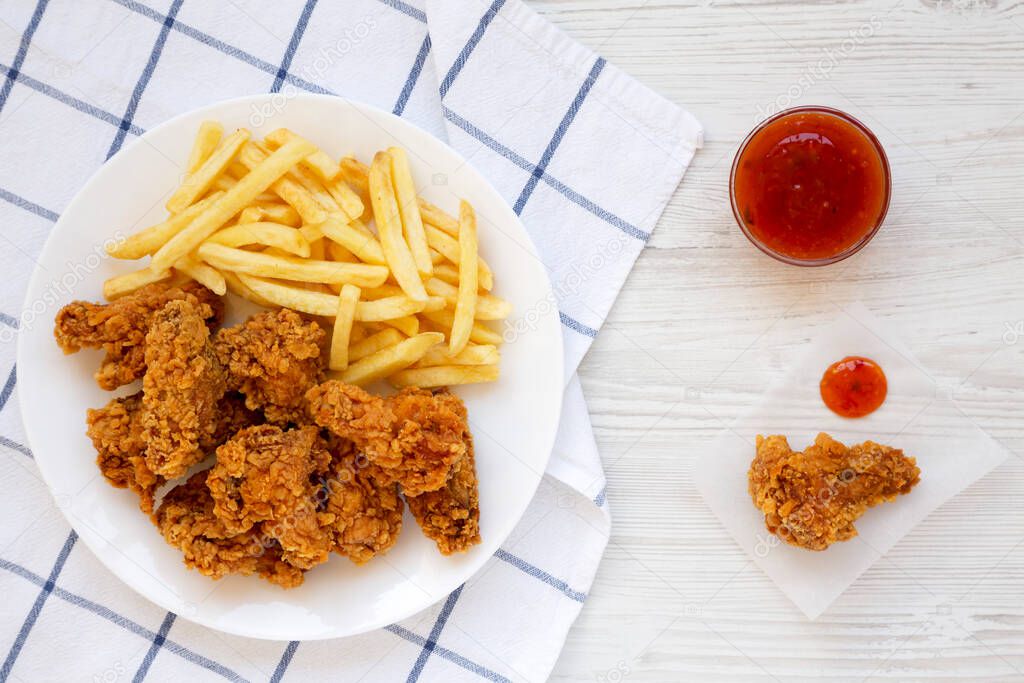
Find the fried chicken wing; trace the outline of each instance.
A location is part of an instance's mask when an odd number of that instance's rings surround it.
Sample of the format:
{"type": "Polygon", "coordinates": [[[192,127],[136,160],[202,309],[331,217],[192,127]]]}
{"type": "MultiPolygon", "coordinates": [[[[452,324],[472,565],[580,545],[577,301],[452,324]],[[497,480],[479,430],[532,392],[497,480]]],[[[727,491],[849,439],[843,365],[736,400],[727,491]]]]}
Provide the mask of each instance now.
{"type": "Polygon", "coordinates": [[[226,377],[209,338],[210,334],[199,307],[186,300],[174,300],[152,315],[150,328],[145,338],[145,358],[147,369],[143,379],[143,409],[142,416],[143,438],[146,444],[145,462],[152,471],[169,479],[180,476],[207,455],[201,445],[213,441],[220,424],[219,403],[226,390],[226,377]]]}
{"type": "Polygon", "coordinates": [[[217,463],[208,473],[206,481],[214,503],[212,511],[230,533],[245,533],[261,522],[263,531],[280,542],[283,560],[305,570],[326,561],[332,545],[332,535],[321,527],[317,506],[317,488],[311,476],[328,468],[329,455],[315,427],[310,426],[285,432],[274,425],[260,425],[244,429],[217,449],[217,463]]]}
{"type": "Polygon", "coordinates": [[[468,431],[465,406],[454,394],[409,388],[387,398],[372,395],[362,389],[331,380],[314,387],[306,395],[313,420],[338,436],[352,441],[376,467],[374,476],[383,483],[397,482],[408,497],[443,488],[451,475],[453,466],[468,452],[466,437],[468,431]]]}
{"type": "Polygon", "coordinates": [[[152,472],[145,462],[145,442],[142,436],[142,391],[127,397],[114,399],[101,409],[90,409],[87,413],[87,432],[97,452],[97,463],[103,475],[111,485],[120,488],[128,488],[139,495],[141,509],[147,514],[152,515],[155,490],[166,481],[163,477],[152,472]]]}
{"type": "Polygon", "coordinates": [[[229,387],[245,395],[247,407],[264,411],[267,421],[280,424],[305,422],[304,394],[311,387],[322,380],[327,339],[325,333],[317,323],[305,320],[297,313],[288,309],[281,309],[275,312],[268,311],[254,316],[242,325],[221,330],[214,341],[218,354],[229,375],[229,387]]]}
{"type": "Polygon", "coordinates": [[[200,315],[212,330],[219,326],[223,316],[223,304],[220,298],[207,288],[193,281],[178,287],[157,283],[149,285],[107,304],[76,301],[64,306],[56,315],[54,335],[59,346],[67,353],[73,353],[83,348],[95,348],[104,350],[106,355],[95,375],[96,380],[100,387],[111,390],[142,377],[146,369],[144,343],[152,315],[171,301],[186,300],[198,307],[200,315]]]}
{"type": "Polygon", "coordinates": [[[822,432],[811,445],[802,452],[792,450],[784,436],[756,437],[756,454],[748,474],[749,490],[755,504],[764,514],[768,530],[790,544],[813,550],[823,550],[834,542],[848,540],[858,533],[853,523],[870,507],[892,500],[898,495],[908,493],[919,481],[920,471],[914,458],[905,456],[902,451],[869,441],[849,448],[822,432]]]}
{"type": "Polygon", "coordinates": [[[240,534],[230,533],[214,513],[214,501],[206,484],[207,472],[199,472],[166,494],[156,514],[157,526],[167,542],[183,552],[185,565],[215,579],[234,573],[246,575],[256,574],[285,588],[295,587],[303,582],[303,571],[282,560],[282,551],[278,543],[264,534],[259,524],[240,534]]]}
{"type": "Polygon", "coordinates": [[[464,552],[481,541],[479,522],[479,493],[471,438],[467,429],[466,436],[468,452],[455,466],[451,477],[443,488],[407,498],[409,508],[424,534],[434,541],[442,554],[449,555],[458,552],[464,552]]]}
{"type": "Polygon", "coordinates": [[[396,542],[402,526],[403,505],[396,483],[380,484],[371,475],[364,458],[357,454],[351,444],[343,444],[341,448],[332,447],[331,475],[323,481],[325,498],[324,511],[320,519],[332,535],[335,551],[357,564],[362,564],[391,548],[396,542]]]}

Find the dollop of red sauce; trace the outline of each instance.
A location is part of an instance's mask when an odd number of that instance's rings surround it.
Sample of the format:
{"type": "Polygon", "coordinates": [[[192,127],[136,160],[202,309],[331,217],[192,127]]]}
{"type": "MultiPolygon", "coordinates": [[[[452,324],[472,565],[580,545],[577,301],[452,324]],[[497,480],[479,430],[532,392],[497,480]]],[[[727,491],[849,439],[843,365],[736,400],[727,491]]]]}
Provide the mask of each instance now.
{"type": "Polygon", "coordinates": [[[763,245],[772,251],[800,260],[827,259],[838,255],[855,245],[878,226],[888,205],[889,185],[887,168],[876,142],[851,121],[829,113],[795,112],[770,122],[754,135],[742,152],[737,164],[733,188],[736,207],[749,232],[763,245]]]}
{"type": "Polygon", "coordinates": [[[867,358],[856,356],[849,356],[829,366],[822,377],[820,384],[821,396],[826,406],[835,413],[843,417],[854,418],[865,416],[875,411],[884,402],[887,392],[887,381],[884,373],[878,364],[867,358]]]}

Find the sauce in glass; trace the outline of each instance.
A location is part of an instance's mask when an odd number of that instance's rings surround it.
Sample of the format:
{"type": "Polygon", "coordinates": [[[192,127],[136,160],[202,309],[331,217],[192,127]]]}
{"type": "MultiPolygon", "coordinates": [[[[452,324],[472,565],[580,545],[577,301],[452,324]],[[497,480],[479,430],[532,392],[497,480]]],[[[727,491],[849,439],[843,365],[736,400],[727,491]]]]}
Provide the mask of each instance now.
{"type": "Polygon", "coordinates": [[[890,183],[887,161],[880,145],[868,129],[851,117],[835,110],[815,107],[790,110],[768,120],[752,133],[741,149],[734,164],[732,181],[733,207],[740,225],[755,244],[784,261],[817,265],[832,262],[849,255],[865,244],[881,224],[888,206],[890,183]]]}
{"type": "Polygon", "coordinates": [[[850,356],[834,363],[827,368],[820,382],[821,397],[828,408],[842,417],[855,418],[865,416],[875,411],[884,402],[887,392],[887,380],[880,366],[872,360],[857,356],[850,356]]]}

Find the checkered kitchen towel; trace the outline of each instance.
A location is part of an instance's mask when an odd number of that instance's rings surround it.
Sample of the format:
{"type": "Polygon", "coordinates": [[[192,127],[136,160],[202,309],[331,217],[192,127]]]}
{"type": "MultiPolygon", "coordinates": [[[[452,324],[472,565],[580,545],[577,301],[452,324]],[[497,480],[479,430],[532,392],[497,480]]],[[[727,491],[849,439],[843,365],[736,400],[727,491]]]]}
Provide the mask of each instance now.
{"type": "Polygon", "coordinates": [[[517,0],[297,0],[208,2],[199,0],[8,0],[0,5],[0,159],[0,453],[0,588],[5,596],[0,607],[0,679],[18,680],[328,680],[542,680],[550,672],[595,575],[610,530],[601,466],[575,370],[702,138],[696,120],[553,28],[517,0]],[[288,90],[339,94],[392,110],[449,142],[488,177],[524,221],[550,272],[564,329],[568,371],[564,418],[548,476],[516,532],[481,572],[434,608],[377,632],[336,641],[276,643],[218,634],[163,612],[119,584],[76,539],[52,502],[32,462],[18,414],[14,356],[24,289],[39,250],[57,216],[96,168],[136,135],[183,111],[244,94],[288,90]]]}

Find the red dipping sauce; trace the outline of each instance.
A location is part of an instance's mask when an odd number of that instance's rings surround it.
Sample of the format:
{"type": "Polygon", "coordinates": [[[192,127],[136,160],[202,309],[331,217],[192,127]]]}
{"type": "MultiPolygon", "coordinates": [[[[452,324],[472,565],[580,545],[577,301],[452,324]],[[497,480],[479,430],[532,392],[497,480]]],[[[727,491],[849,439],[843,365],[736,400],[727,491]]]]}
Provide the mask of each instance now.
{"type": "Polygon", "coordinates": [[[821,397],[828,408],[842,417],[855,418],[865,416],[875,411],[884,402],[887,392],[887,381],[884,373],[878,364],[871,360],[863,357],[851,356],[834,363],[826,369],[820,383],[821,397]]]}
{"type": "Polygon", "coordinates": [[[861,249],[880,227],[889,205],[890,179],[887,160],[879,142],[863,124],[838,110],[821,107],[803,107],[785,111],[765,121],[749,135],[741,147],[733,164],[731,186],[733,211],[743,231],[754,244],[779,260],[799,265],[823,265],[843,259],[861,249]]]}

